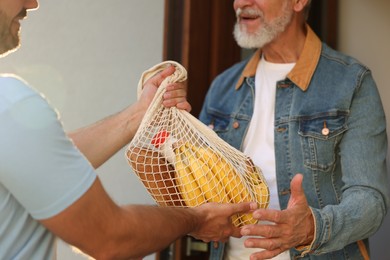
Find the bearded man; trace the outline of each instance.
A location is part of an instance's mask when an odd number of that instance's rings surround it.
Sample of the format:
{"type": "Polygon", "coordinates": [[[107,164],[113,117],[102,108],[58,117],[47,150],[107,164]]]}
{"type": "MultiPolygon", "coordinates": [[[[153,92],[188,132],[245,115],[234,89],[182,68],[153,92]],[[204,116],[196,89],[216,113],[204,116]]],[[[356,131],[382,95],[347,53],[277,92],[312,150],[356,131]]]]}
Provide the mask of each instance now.
{"type": "Polygon", "coordinates": [[[234,35],[239,47],[257,50],[252,57],[229,68],[214,80],[208,92],[200,114],[200,120],[214,129],[219,136],[233,146],[250,156],[262,170],[268,183],[271,195],[269,209],[258,209],[253,216],[259,220],[259,224],[244,226],[240,234],[247,236],[240,239],[230,238],[228,243],[212,243],[210,259],[226,259],[230,260],[253,259],[369,259],[368,238],[378,230],[386,214],[389,204],[389,192],[386,163],[387,149],[386,122],[381,100],[370,70],[355,59],[334,50],[320,41],[307,23],[311,0],[234,0],[234,6],[237,16],[234,35]]]}

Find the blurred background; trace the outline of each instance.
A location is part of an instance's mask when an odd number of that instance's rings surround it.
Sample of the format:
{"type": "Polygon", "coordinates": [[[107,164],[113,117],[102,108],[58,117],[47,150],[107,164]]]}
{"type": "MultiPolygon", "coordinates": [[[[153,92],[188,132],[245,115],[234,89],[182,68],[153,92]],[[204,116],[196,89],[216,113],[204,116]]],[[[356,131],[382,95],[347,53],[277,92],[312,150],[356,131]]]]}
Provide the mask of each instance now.
{"type": "MultiPolygon", "coordinates": [[[[173,59],[182,63],[189,70],[189,99],[194,105],[193,114],[197,115],[209,83],[215,75],[247,54],[235,45],[232,35],[232,26],[234,19],[232,1],[218,0],[145,0],[141,1],[129,0],[119,0],[105,1],[85,0],[81,1],[41,0],[39,10],[30,13],[22,25],[22,46],[19,51],[0,60],[0,71],[19,74],[34,87],[45,94],[54,107],[60,111],[65,128],[71,130],[84,126],[111,114],[115,113],[136,100],[137,83],[143,71],[166,59],[173,59]]],[[[379,88],[387,117],[390,118],[390,91],[386,74],[390,72],[390,15],[390,0],[359,0],[325,1],[315,0],[311,21],[323,40],[335,48],[355,57],[372,69],[374,77],[379,88]]],[[[121,204],[134,203],[153,204],[153,201],[131,170],[125,158],[123,149],[97,171],[105,187],[115,201],[121,204]]],[[[384,224],[371,240],[372,259],[390,259],[386,253],[390,234],[390,216],[388,215],[384,224]]],[[[87,259],[60,240],[57,247],[57,259],[87,259]]],[[[160,254],[151,255],[144,259],[190,259],[183,256],[173,256],[171,251],[165,258],[160,254]]],[[[187,239],[176,243],[176,251],[180,251],[187,239]]],[[[192,259],[203,259],[195,255],[192,259]]]]}

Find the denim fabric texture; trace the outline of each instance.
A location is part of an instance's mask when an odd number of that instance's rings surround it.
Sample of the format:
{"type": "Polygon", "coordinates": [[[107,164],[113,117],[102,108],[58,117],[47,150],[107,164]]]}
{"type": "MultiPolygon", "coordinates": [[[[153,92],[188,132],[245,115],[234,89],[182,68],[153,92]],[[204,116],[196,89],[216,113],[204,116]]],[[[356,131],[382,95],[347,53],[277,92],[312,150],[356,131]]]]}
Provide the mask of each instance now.
{"type": "MultiPolygon", "coordinates": [[[[332,49],[320,41],[308,26],[308,39],[302,57],[306,57],[305,64],[300,60],[286,79],[277,83],[274,127],[275,139],[276,172],[278,183],[278,191],[281,209],[286,209],[290,194],[290,182],[295,174],[300,173],[304,176],[303,187],[315,220],[315,239],[306,251],[290,250],[291,259],[355,259],[369,259],[368,237],[374,234],[381,225],[389,205],[389,186],[386,163],[387,147],[386,120],[380,97],[370,70],[356,60],[332,49]],[[300,80],[294,77],[299,74],[300,80]]],[[[251,59],[238,63],[221,74],[214,80],[207,95],[199,119],[207,125],[212,125],[215,132],[228,143],[240,150],[252,116],[254,104],[255,81],[254,68],[251,75],[246,73],[251,62],[256,65],[262,52],[257,51],[251,59]]],[[[223,247],[211,244],[211,259],[222,259],[223,247]]]]}

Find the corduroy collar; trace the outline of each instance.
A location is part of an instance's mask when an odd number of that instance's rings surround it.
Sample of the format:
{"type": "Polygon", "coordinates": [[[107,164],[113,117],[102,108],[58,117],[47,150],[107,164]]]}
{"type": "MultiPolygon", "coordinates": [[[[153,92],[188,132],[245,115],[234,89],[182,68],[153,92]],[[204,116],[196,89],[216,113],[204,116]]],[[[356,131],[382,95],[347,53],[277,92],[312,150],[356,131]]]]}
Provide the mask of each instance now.
{"type": "MultiPolygon", "coordinates": [[[[309,85],[319,60],[321,52],[322,44],[320,40],[314,32],[309,25],[306,25],[307,29],[307,34],[303,50],[299,58],[294,67],[287,76],[287,77],[303,91],[306,91],[309,85]]],[[[236,89],[240,88],[245,78],[255,76],[257,68],[261,55],[261,49],[258,49],[253,55],[244,69],[236,85],[236,89]]]]}

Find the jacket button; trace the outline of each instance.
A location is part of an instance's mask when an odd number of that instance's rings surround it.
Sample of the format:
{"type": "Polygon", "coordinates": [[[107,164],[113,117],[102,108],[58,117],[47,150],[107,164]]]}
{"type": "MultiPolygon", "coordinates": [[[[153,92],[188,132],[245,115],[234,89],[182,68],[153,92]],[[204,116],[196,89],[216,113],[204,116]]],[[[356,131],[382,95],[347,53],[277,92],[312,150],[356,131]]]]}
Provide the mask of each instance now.
{"type": "Polygon", "coordinates": [[[327,125],[325,120],[324,122],[322,132],[323,135],[325,136],[329,135],[330,130],[327,128],[327,125]]]}
{"type": "Polygon", "coordinates": [[[233,128],[235,129],[239,128],[240,125],[239,122],[235,121],[233,124],[233,128]]]}
{"type": "Polygon", "coordinates": [[[329,135],[329,131],[330,132],[328,128],[323,128],[322,130],[322,134],[325,136],[329,135]]]}

